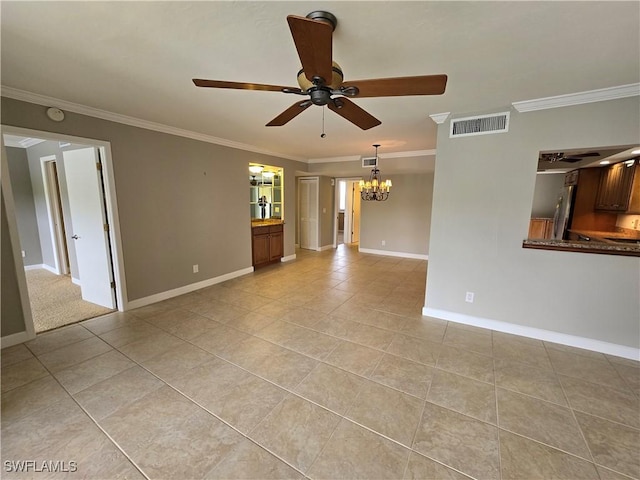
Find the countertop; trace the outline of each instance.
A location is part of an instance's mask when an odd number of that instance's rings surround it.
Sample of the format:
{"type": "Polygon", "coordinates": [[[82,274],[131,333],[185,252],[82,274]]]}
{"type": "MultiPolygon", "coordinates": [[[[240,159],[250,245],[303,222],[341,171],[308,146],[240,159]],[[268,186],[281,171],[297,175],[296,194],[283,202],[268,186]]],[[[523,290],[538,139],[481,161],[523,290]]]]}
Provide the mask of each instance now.
{"type": "Polygon", "coordinates": [[[577,241],[565,240],[541,239],[529,239],[523,241],[523,248],[552,250],[578,252],[600,254],[631,256],[635,256],[640,257],[640,245],[611,242],[577,241]]]}
{"type": "Polygon", "coordinates": [[[257,227],[267,226],[278,225],[283,225],[285,222],[281,219],[265,219],[263,220],[252,220],[251,222],[251,226],[252,228],[257,227]]]}
{"type": "Polygon", "coordinates": [[[634,256],[640,256],[640,244],[627,243],[622,240],[638,240],[640,243],[640,231],[618,227],[615,230],[607,231],[583,230],[579,229],[570,229],[569,232],[590,239],[588,240],[566,240],[544,239],[528,239],[523,242],[523,248],[570,251],[576,252],[617,255],[634,256]]]}

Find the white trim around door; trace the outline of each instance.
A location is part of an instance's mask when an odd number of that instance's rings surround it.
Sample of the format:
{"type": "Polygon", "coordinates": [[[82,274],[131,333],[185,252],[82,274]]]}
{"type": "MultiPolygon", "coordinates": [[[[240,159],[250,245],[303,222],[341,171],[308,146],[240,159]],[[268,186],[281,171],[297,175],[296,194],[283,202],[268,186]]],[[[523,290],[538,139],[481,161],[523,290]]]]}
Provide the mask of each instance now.
{"type": "MultiPolygon", "coordinates": [[[[101,154],[106,212],[109,226],[109,236],[115,286],[115,292],[118,310],[122,311],[130,309],[127,296],[126,281],[124,271],[124,262],[116,193],[113,163],[110,142],[55,133],[22,128],[2,124],[2,134],[8,134],[54,141],[62,141],[95,147],[99,149],[101,154]]],[[[24,277],[24,270],[22,266],[18,270],[20,288],[26,291],[26,281],[24,277]]],[[[7,212],[8,216],[13,218],[15,223],[15,213],[12,194],[11,192],[11,212],[7,212]]],[[[17,257],[21,261],[19,239],[14,247],[19,249],[17,257]]],[[[29,312],[29,320],[25,319],[26,323],[31,323],[30,327],[33,329],[33,320],[29,312]]],[[[17,226],[15,226],[15,238],[19,238],[17,231],[17,226]]]]}

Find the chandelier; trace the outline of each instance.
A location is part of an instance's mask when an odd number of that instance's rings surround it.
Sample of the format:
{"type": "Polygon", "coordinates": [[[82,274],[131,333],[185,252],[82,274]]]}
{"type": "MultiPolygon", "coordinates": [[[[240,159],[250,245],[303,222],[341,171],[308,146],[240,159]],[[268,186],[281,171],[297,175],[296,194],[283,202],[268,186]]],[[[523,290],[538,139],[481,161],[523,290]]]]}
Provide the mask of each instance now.
{"type": "Polygon", "coordinates": [[[386,201],[388,198],[392,184],[391,180],[382,180],[380,170],[377,168],[378,160],[377,148],[381,145],[377,144],[373,144],[376,150],[376,167],[372,169],[370,176],[368,181],[360,180],[359,185],[362,200],[367,201],[386,201]]]}

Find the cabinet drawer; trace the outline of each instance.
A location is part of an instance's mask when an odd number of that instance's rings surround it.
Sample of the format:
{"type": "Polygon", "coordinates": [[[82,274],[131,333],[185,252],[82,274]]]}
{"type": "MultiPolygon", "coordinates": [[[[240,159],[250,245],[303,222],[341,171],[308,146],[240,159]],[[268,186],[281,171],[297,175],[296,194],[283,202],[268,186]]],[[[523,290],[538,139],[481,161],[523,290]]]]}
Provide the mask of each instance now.
{"type": "Polygon", "coordinates": [[[257,227],[253,227],[252,230],[252,235],[256,235],[267,234],[270,232],[270,226],[261,226],[257,227]]]}
{"type": "Polygon", "coordinates": [[[283,232],[283,225],[281,224],[279,225],[272,225],[268,227],[269,229],[269,233],[274,233],[283,232]]]}

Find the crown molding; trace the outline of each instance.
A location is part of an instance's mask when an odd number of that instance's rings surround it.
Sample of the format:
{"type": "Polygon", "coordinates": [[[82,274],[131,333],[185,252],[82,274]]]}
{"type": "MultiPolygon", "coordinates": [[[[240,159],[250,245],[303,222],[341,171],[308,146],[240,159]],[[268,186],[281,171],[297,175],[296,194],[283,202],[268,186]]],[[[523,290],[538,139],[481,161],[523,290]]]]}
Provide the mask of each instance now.
{"type": "Polygon", "coordinates": [[[438,124],[442,124],[448,118],[451,113],[452,112],[443,112],[445,113],[432,114],[428,116],[434,121],[434,122],[438,124]]]}
{"type": "Polygon", "coordinates": [[[395,152],[380,154],[378,156],[383,159],[388,158],[402,158],[424,156],[436,156],[436,152],[435,148],[430,150],[409,151],[401,152],[395,152]]]}
{"type": "Polygon", "coordinates": [[[511,104],[519,113],[584,104],[630,97],[640,95],[640,83],[625,85],[575,93],[535,99],[516,102],[511,104]]]}
{"type": "Polygon", "coordinates": [[[329,157],[321,158],[307,159],[307,163],[311,164],[328,163],[341,162],[360,161],[361,157],[359,154],[355,156],[351,156],[329,157]]]}
{"type": "MultiPolygon", "coordinates": [[[[434,149],[430,150],[409,151],[401,152],[395,152],[382,154],[378,154],[378,157],[382,159],[415,157],[422,156],[435,156],[437,150],[434,149]]],[[[360,162],[361,158],[367,155],[358,155],[356,156],[350,156],[330,157],[310,159],[306,162],[310,164],[331,163],[349,162],[353,162],[355,161],[360,162]]]]}
{"type": "Polygon", "coordinates": [[[44,106],[54,106],[66,111],[127,125],[168,134],[242,150],[307,163],[306,159],[267,150],[254,146],[170,126],[95,108],[71,102],[2,85],[0,92],[1,96],[44,106]]]}

